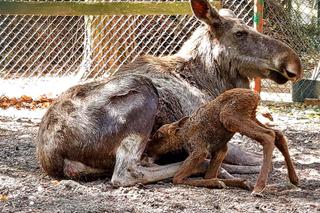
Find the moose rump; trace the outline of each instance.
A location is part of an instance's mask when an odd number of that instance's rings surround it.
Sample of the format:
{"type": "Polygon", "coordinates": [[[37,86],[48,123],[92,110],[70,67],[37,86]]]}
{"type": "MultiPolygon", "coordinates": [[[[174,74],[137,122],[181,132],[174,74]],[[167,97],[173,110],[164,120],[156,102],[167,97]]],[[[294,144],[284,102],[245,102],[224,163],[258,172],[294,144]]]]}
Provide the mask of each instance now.
{"type": "Polygon", "coordinates": [[[71,88],[65,92],[54,102],[45,115],[41,123],[38,138],[39,139],[37,148],[38,158],[44,170],[51,176],[61,178],[67,176],[71,178],[76,178],[85,175],[104,173],[112,173],[116,161],[115,156],[120,154],[122,159],[117,159],[117,167],[124,167],[123,163],[136,163],[139,159],[135,159],[137,153],[144,151],[147,137],[151,133],[158,104],[158,95],[156,90],[149,79],[145,77],[137,75],[132,75],[114,78],[101,82],[94,82],[76,86],[71,88]],[[130,155],[131,151],[136,154],[134,156],[130,155]],[[126,162],[118,162],[122,160],[126,162]]]}

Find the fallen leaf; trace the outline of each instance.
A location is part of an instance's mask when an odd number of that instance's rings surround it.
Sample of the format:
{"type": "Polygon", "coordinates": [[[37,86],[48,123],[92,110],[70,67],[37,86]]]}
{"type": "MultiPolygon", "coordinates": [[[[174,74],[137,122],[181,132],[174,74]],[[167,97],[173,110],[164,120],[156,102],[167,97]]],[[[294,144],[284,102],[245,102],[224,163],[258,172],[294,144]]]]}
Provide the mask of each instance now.
{"type": "Polygon", "coordinates": [[[9,98],[6,96],[0,96],[0,108],[6,109],[9,107],[14,107],[17,109],[25,108],[29,109],[34,110],[37,108],[46,108],[50,106],[54,99],[48,98],[45,96],[40,96],[38,99],[34,100],[33,98],[29,96],[24,95],[19,98],[14,98],[16,97],[10,98],[9,98]]]}
{"type": "Polygon", "coordinates": [[[19,98],[23,101],[22,102],[32,103],[31,102],[33,101],[32,97],[24,95],[19,98]]]}
{"type": "Polygon", "coordinates": [[[57,180],[52,180],[51,183],[52,184],[55,186],[57,186],[60,182],[57,180]]]}
{"type": "Polygon", "coordinates": [[[8,201],[8,197],[9,196],[0,194],[0,200],[1,202],[5,202],[8,201]]]}

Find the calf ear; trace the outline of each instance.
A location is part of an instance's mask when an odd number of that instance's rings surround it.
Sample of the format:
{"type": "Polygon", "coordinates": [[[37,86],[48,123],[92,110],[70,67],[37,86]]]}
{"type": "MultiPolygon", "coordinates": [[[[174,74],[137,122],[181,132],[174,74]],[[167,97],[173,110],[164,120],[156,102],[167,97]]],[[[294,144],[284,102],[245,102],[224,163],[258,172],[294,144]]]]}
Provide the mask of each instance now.
{"type": "Polygon", "coordinates": [[[164,138],[164,134],[160,131],[158,129],[154,135],[153,134],[152,140],[160,140],[164,138]]]}
{"type": "Polygon", "coordinates": [[[170,124],[169,131],[169,135],[175,134],[179,131],[182,126],[187,120],[190,117],[184,117],[179,120],[170,124]]]}
{"type": "Polygon", "coordinates": [[[200,20],[211,26],[214,26],[220,23],[221,22],[221,18],[219,14],[210,4],[207,0],[191,0],[191,5],[194,15],[200,20]]]}
{"type": "Polygon", "coordinates": [[[177,128],[182,127],[182,125],[190,118],[187,116],[180,119],[180,120],[176,122],[176,126],[177,128]]]}

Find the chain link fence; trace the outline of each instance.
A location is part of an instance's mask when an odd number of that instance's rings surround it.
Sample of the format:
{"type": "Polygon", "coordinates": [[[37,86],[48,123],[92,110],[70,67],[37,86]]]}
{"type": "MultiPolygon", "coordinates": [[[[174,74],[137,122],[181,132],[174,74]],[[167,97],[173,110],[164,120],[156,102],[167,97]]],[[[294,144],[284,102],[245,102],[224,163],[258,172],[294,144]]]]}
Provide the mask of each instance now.
{"type": "MultiPolygon", "coordinates": [[[[267,0],[265,6],[265,33],[286,43],[298,52],[302,61],[304,72],[304,78],[307,79],[311,78],[315,79],[315,73],[320,71],[315,70],[320,61],[320,16],[320,8],[318,0],[289,0],[275,1],[267,0]]],[[[277,86],[277,87],[269,82],[265,83],[265,87],[267,87],[273,91],[279,91],[287,93],[293,93],[293,99],[297,99],[294,96],[299,95],[297,96],[311,97],[315,98],[316,94],[312,95],[316,89],[314,85],[315,82],[309,81],[303,81],[294,86],[294,92],[290,86],[290,85],[277,86]]],[[[300,98],[302,101],[303,97],[300,98]]]]}
{"type": "MultiPolygon", "coordinates": [[[[51,95],[58,94],[72,85],[89,80],[104,78],[115,72],[124,64],[128,63],[143,54],[150,54],[156,56],[161,56],[175,53],[199,24],[191,15],[169,15],[127,16],[123,15],[109,16],[34,16],[0,15],[0,77],[2,93],[9,96],[15,96],[28,93],[33,96],[38,96],[45,93],[51,95]]],[[[302,58],[306,76],[310,77],[319,60],[320,39],[319,32],[319,7],[314,0],[287,0],[281,1],[265,0],[265,33],[284,41],[296,50],[302,58]]],[[[252,26],[253,8],[253,0],[222,0],[222,6],[231,9],[250,26],[252,26]]],[[[267,93],[266,98],[271,97],[270,92],[278,95],[277,100],[282,99],[279,95],[284,94],[289,95],[291,86],[289,84],[282,86],[273,84],[269,81],[263,81],[263,91],[267,93]]]]}
{"type": "MultiPolygon", "coordinates": [[[[317,67],[320,62],[320,28],[319,5],[317,4],[317,0],[284,0],[280,1],[270,0],[265,0],[264,15],[264,33],[284,42],[297,51],[302,60],[305,78],[320,78],[315,74],[319,73],[319,67],[317,70],[317,67]]],[[[291,93],[292,91],[291,84],[279,85],[267,80],[262,80],[262,95],[264,100],[275,100],[286,101],[291,100],[291,93]]],[[[244,19],[248,25],[252,26],[253,6],[252,1],[240,0],[223,0],[223,5],[235,11],[235,12],[239,17],[244,19]]],[[[312,85],[308,83],[305,83],[300,86],[302,90],[301,93],[308,92],[312,93],[312,85]]]]}

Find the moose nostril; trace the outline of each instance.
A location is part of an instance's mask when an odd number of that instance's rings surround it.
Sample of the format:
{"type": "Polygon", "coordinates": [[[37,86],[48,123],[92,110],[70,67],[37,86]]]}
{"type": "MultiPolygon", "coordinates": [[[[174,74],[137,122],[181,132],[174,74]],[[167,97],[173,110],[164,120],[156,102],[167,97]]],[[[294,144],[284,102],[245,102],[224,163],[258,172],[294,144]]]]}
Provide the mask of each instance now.
{"type": "Polygon", "coordinates": [[[286,73],[288,77],[293,78],[297,76],[298,75],[287,70],[285,70],[286,73]]]}

